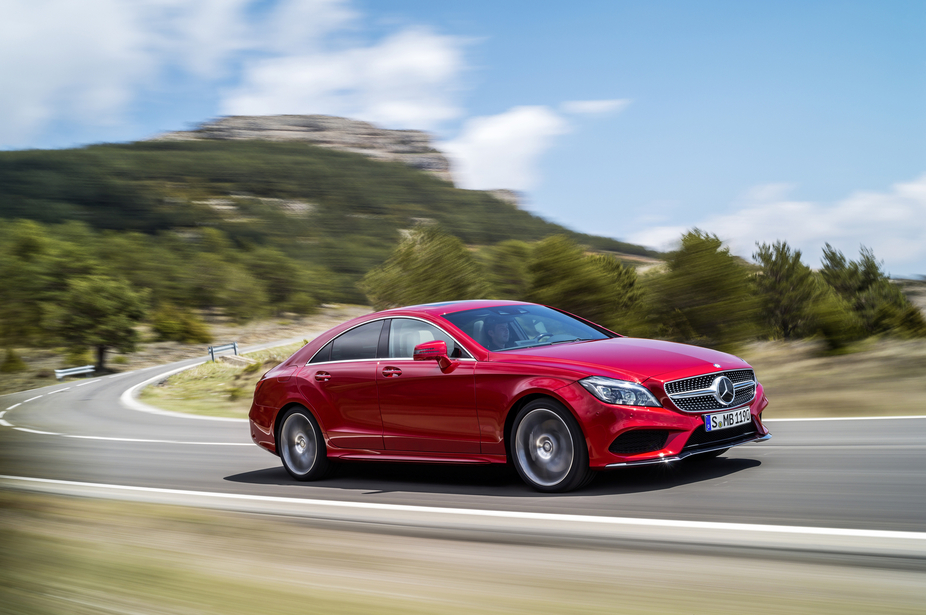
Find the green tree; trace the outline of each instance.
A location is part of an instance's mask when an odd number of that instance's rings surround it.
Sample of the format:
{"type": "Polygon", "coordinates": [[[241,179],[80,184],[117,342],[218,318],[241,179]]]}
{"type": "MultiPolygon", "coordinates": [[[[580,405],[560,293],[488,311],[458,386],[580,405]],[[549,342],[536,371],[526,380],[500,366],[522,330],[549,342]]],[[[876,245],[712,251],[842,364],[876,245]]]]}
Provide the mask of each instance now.
{"type": "Polygon", "coordinates": [[[527,294],[529,300],[560,308],[610,328],[620,328],[634,310],[640,297],[635,270],[625,267],[612,257],[600,254],[586,255],[582,248],[564,236],[551,236],[535,244],[528,268],[530,284],[527,294]]]}
{"type": "Polygon", "coordinates": [[[16,221],[2,231],[2,250],[0,254],[0,321],[0,341],[9,348],[38,342],[44,335],[44,324],[52,277],[48,264],[53,247],[53,241],[41,225],[30,221],[16,221]]]}
{"type": "Polygon", "coordinates": [[[531,246],[523,241],[515,240],[506,240],[488,248],[486,252],[486,266],[490,274],[494,295],[499,298],[510,300],[524,300],[528,291],[528,264],[531,253],[531,246]]]}
{"type": "Polygon", "coordinates": [[[757,306],[746,267],[735,259],[717,236],[695,229],[682,236],[680,248],[669,255],[667,262],[668,273],[652,278],[647,316],[656,336],[733,351],[755,333],[757,306]]]}
{"type": "Polygon", "coordinates": [[[371,270],[361,280],[360,287],[376,309],[450,300],[483,298],[488,295],[489,289],[486,273],[460,240],[444,232],[435,226],[418,226],[396,248],[384,264],[371,270]]]}
{"type": "Polygon", "coordinates": [[[757,251],[753,256],[761,268],[755,277],[755,284],[758,295],[760,315],[768,333],[774,337],[793,339],[806,335],[812,325],[813,312],[811,308],[818,291],[812,270],[801,262],[801,250],[792,251],[786,242],[777,241],[773,244],[757,244],[757,251]]]}
{"type": "Polygon", "coordinates": [[[146,293],[134,291],[126,281],[103,276],[84,276],[70,280],[67,289],[54,309],[52,316],[53,328],[62,341],[74,349],[92,348],[96,350],[96,367],[99,372],[104,369],[105,352],[111,348],[124,353],[134,351],[138,337],[134,325],[145,316],[146,293]]]}
{"type": "Polygon", "coordinates": [[[926,336],[926,320],[921,313],[906,297],[900,288],[893,283],[883,269],[883,262],[876,259],[872,251],[862,245],[859,261],[850,261],[838,250],[827,243],[823,250],[823,266],[821,274],[826,283],[855,311],[865,331],[868,335],[892,332],[916,336],[926,336]]]}

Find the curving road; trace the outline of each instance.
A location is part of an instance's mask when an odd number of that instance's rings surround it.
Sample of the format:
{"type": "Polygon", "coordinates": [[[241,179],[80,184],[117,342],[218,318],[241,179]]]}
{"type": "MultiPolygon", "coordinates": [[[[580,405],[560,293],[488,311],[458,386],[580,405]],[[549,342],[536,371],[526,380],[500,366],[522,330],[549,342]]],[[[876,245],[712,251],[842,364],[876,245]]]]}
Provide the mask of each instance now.
{"type": "MultiPolygon", "coordinates": [[[[6,485],[14,485],[20,477],[146,488],[148,493],[181,490],[201,499],[212,494],[231,494],[242,501],[261,502],[265,510],[284,510],[295,500],[355,503],[353,511],[372,506],[393,515],[416,512],[412,507],[439,507],[505,516],[492,511],[512,511],[512,518],[555,521],[555,515],[576,515],[615,519],[644,519],[651,524],[667,520],[697,533],[699,522],[826,528],[821,533],[848,530],[916,533],[917,557],[923,557],[926,548],[926,417],[860,420],[778,421],[769,424],[775,437],[768,443],[742,446],[711,462],[619,470],[600,475],[590,487],[572,494],[550,496],[533,492],[508,468],[370,464],[342,465],[331,479],[316,483],[296,483],[289,479],[277,458],[251,444],[245,421],[203,419],[141,411],[126,392],[167,371],[200,362],[195,360],[123,374],[75,381],[0,397],[0,472],[6,485]]],[[[724,531],[704,525],[704,531],[724,531]]]]}

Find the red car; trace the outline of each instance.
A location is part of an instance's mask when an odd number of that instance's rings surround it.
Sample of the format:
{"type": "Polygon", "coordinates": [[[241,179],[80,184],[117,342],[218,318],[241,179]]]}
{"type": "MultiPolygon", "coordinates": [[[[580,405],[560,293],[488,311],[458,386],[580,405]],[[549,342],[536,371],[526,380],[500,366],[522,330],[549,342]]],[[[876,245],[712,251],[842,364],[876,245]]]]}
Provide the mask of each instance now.
{"type": "Polygon", "coordinates": [[[710,349],[668,342],[625,337],[574,315],[543,305],[505,301],[458,301],[399,308],[358,317],[323,334],[264,375],[257,385],[249,416],[252,440],[281,458],[285,468],[297,481],[322,478],[332,460],[458,463],[512,463],[525,482],[541,491],[567,491],[585,485],[598,469],[676,461],[692,455],[716,456],[733,446],[771,438],[760,417],[768,402],[751,366],[738,357],[710,349]]]}

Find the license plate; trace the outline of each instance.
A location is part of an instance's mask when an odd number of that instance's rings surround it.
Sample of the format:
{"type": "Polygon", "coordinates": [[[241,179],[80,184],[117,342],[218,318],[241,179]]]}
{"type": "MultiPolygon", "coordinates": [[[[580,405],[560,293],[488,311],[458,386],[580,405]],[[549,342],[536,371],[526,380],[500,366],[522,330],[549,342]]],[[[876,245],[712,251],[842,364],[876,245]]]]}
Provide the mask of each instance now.
{"type": "Polygon", "coordinates": [[[751,417],[749,407],[720,413],[704,415],[705,429],[708,432],[720,430],[748,423],[751,421],[751,417]]]}

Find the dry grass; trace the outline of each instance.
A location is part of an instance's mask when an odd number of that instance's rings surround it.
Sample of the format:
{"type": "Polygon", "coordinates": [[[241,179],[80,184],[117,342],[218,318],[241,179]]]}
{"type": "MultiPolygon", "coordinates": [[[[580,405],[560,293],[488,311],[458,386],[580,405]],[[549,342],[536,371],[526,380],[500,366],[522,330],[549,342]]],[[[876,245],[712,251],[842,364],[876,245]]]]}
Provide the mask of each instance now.
{"type": "MultiPolygon", "coordinates": [[[[216,345],[236,341],[241,345],[250,345],[301,336],[310,339],[342,322],[370,311],[369,307],[344,305],[323,307],[318,314],[252,321],[244,324],[215,322],[208,324],[216,345]]],[[[32,389],[55,384],[54,369],[69,367],[65,348],[19,348],[15,351],[26,362],[26,371],[11,373],[0,373],[0,394],[32,389]]],[[[107,354],[107,368],[115,372],[135,370],[192,358],[208,356],[208,344],[183,344],[176,342],[162,342],[146,341],[140,345],[137,352],[123,355],[116,353],[107,354]]],[[[78,365],[93,363],[93,358],[88,353],[78,365]]],[[[150,339],[151,333],[141,326],[142,339],[150,339]]],[[[0,361],[4,357],[0,351],[0,361]]]]}
{"type": "Polygon", "coordinates": [[[228,614],[248,613],[307,614],[522,613],[526,614],[597,613],[604,615],[700,613],[723,614],[780,613],[846,614],[861,613],[923,613],[922,572],[800,561],[783,561],[576,545],[546,546],[457,540],[332,529],[304,520],[124,502],[101,501],[0,491],[0,614],[228,614]]]}
{"type": "Polygon", "coordinates": [[[926,340],[870,339],[850,354],[828,356],[822,353],[820,345],[810,342],[766,342],[753,344],[742,352],[742,356],[753,365],[770,401],[765,418],[920,415],[926,414],[926,340]]]}
{"type": "Polygon", "coordinates": [[[156,385],[147,387],[141,391],[140,399],[144,402],[167,410],[212,416],[246,418],[251,404],[254,388],[261,375],[287,358],[303,345],[299,343],[244,355],[255,361],[251,366],[241,367],[221,362],[209,362],[179,373],[156,385]]]}
{"type": "MultiPolygon", "coordinates": [[[[810,342],[756,342],[743,350],[742,356],[754,366],[770,400],[765,418],[917,415],[926,413],[926,340],[871,339],[856,349],[854,353],[835,356],[823,354],[821,344],[810,342]]],[[[254,386],[262,373],[295,351],[297,345],[268,353],[259,353],[253,356],[263,362],[259,370],[252,371],[219,363],[204,365],[173,376],[159,386],[149,387],[142,392],[142,400],[164,409],[215,416],[247,417],[254,386]]]]}

